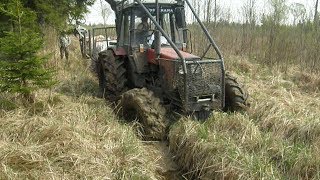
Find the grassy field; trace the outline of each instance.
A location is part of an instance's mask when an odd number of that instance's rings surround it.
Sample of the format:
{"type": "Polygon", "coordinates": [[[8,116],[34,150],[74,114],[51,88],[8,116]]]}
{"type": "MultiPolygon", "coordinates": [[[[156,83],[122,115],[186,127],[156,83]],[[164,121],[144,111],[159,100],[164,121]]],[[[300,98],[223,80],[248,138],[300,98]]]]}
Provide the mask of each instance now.
{"type": "Polygon", "coordinates": [[[58,59],[53,63],[57,71],[56,76],[59,82],[51,91],[40,91],[36,93],[36,103],[29,105],[22,101],[20,97],[6,94],[1,94],[0,100],[0,179],[162,179],[162,175],[157,172],[163,167],[159,167],[160,155],[149,146],[139,140],[135,135],[132,127],[119,120],[108,104],[102,99],[96,98],[97,86],[96,79],[90,74],[89,63],[79,57],[77,48],[73,47],[75,52],[71,54],[70,63],[66,64],[58,59]]]}
{"type": "Polygon", "coordinates": [[[135,135],[133,125],[129,124],[118,118],[110,105],[102,99],[96,97],[98,88],[97,81],[90,71],[89,62],[78,57],[79,51],[77,47],[73,45],[69,64],[59,60],[56,52],[50,64],[57,70],[56,77],[59,82],[52,90],[44,90],[36,93],[36,102],[30,105],[25,103],[20,97],[1,93],[0,103],[0,179],[177,179],[175,173],[170,173],[179,169],[183,179],[320,179],[320,96],[319,92],[320,80],[319,75],[304,73],[292,66],[285,74],[280,70],[268,68],[241,57],[227,57],[227,69],[232,71],[247,88],[251,97],[250,101],[251,107],[247,113],[231,113],[215,112],[210,119],[205,122],[199,122],[184,118],[178,121],[170,128],[169,138],[169,148],[165,143],[143,142],[135,135]]]}
{"type": "Polygon", "coordinates": [[[176,156],[177,163],[188,172],[185,176],[189,178],[212,179],[320,179],[320,97],[319,93],[320,81],[318,76],[303,73],[292,67],[287,74],[251,63],[244,59],[237,57],[231,57],[232,61],[227,66],[234,71],[247,87],[251,96],[251,107],[248,113],[226,113],[216,112],[210,119],[203,123],[197,122],[187,119],[183,119],[172,127],[169,137],[171,150],[176,156]]]}

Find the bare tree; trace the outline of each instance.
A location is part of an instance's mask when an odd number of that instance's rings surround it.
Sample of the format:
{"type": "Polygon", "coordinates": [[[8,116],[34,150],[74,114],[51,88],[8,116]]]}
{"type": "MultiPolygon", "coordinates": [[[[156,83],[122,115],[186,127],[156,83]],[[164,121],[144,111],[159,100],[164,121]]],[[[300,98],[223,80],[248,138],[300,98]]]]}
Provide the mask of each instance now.
{"type": "Polygon", "coordinates": [[[210,23],[211,21],[211,15],[212,13],[211,12],[212,0],[208,0],[207,3],[207,21],[206,19],[207,23],[210,23]]]}
{"type": "Polygon", "coordinates": [[[111,10],[110,10],[108,5],[106,4],[104,0],[100,0],[101,15],[103,19],[104,22],[104,26],[106,26],[107,22],[107,17],[111,14],[111,10]]]}
{"type": "Polygon", "coordinates": [[[270,0],[270,2],[272,9],[272,15],[271,13],[273,23],[278,26],[286,19],[287,13],[287,6],[286,4],[287,0],[270,0]]]}
{"type": "Polygon", "coordinates": [[[252,45],[254,38],[254,33],[256,25],[256,0],[247,0],[242,7],[243,14],[244,18],[244,22],[242,27],[242,41],[241,50],[244,51],[247,49],[249,49],[249,56],[251,56],[252,50],[252,45]]]}
{"type": "Polygon", "coordinates": [[[306,13],[306,9],[304,5],[300,3],[293,3],[292,5],[291,3],[290,10],[290,11],[294,18],[294,20],[293,24],[296,25],[297,20],[298,21],[300,22],[304,20],[306,13]]]}
{"type": "Polygon", "coordinates": [[[256,0],[247,0],[244,4],[242,8],[243,11],[245,24],[249,24],[254,25],[256,24],[256,0]]]}
{"type": "Polygon", "coordinates": [[[214,0],[214,13],[213,11],[214,15],[214,21],[215,27],[217,24],[217,20],[220,9],[218,6],[217,1],[218,0],[214,0]]]}
{"type": "MultiPolygon", "coordinates": [[[[286,1],[288,0],[269,0],[269,2],[271,6],[271,14],[266,18],[268,22],[269,26],[269,46],[267,55],[268,63],[270,64],[274,63],[274,58],[278,55],[274,55],[274,54],[276,51],[276,43],[279,37],[279,30],[282,24],[286,18],[287,14],[287,8],[286,1]]],[[[281,52],[282,51],[277,50],[277,52],[281,52]]]]}
{"type": "Polygon", "coordinates": [[[315,8],[314,21],[315,24],[318,24],[318,17],[319,19],[318,14],[318,6],[319,0],[316,0],[315,8]]]}
{"type": "MultiPolygon", "coordinates": [[[[194,8],[196,12],[198,12],[197,7],[197,2],[193,0],[191,1],[192,5],[193,9],[194,8]]],[[[191,17],[192,22],[195,22],[196,20],[194,16],[192,14],[191,17]]],[[[189,14],[191,14],[190,12],[189,14]]],[[[189,9],[188,8],[188,10],[189,10],[189,9]]]]}
{"type": "Polygon", "coordinates": [[[199,0],[197,2],[197,11],[196,11],[198,16],[200,17],[200,16],[201,12],[200,14],[201,10],[201,1],[199,0]]]}

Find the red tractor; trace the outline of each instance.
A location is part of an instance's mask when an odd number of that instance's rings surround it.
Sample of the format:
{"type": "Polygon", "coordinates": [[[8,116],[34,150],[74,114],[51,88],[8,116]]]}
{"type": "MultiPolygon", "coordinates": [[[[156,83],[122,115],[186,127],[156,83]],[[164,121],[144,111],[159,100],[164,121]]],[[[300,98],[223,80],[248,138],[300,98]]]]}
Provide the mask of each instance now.
{"type": "Polygon", "coordinates": [[[227,110],[233,111],[246,108],[247,104],[247,95],[238,83],[235,78],[225,73],[224,61],[217,45],[199,18],[188,0],[107,0],[116,14],[117,45],[100,52],[97,63],[97,71],[100,89],[105,98],[112,101],[119,101],[121,106],[124,117],[139,120],[145,137],[153,139],[163,139],[169,122],[166,118],[166,113],[168,109],[187,115],[193,115],[199,119],[206,119],[212,111],[227,110]],[[210,43],[202,56],[193,55],[186,51],[190,47],[185,12],[188,5],[206,37],[210,43]],[[213,48],[217,55],[216,59],[205,58],[207,53],[213,48]]]}

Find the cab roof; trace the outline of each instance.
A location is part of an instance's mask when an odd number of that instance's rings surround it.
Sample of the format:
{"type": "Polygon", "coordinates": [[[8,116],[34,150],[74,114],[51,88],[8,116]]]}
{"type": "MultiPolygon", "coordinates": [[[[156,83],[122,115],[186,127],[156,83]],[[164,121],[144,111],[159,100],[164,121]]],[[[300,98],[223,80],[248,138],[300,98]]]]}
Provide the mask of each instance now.
{"type": "MultiPolygon", "coordinates": [[[[177,4],[175,3],[180,2],[183,0],[159,0],[157,1],[161,4],[177,4]]],[[[152,3],[156,3],[156,0],[139,0],[143,3],[148,3],[148,4],[152,3]]],[[[134,0],[125,0],[124,4],[125,3],[126,4],[130,4],[134,3],[134,0]]],[[[123,1],[121,0],[114,0],[115,2],[120,3],[123,1]]]]}
{"type": "MultiPolygon", "coordinates": [[[[158,3],[161,5],[165,4],[166,5],[183,5],[184,0],[158,0],[158,3]]],[[[138,3],[134,1],[136,0],[124,0],[123,5],[124,10],[126,8],[128,8],[134,6],[138,4],[138,3]]],[[[148,5],[154,5],[156,4],[156,0],[140,0],[143,4],[148,5]]],[[[119,10],[122,9],[122,0],[114,0],[116,1],[118,5],[117,9],[119,10]]]]}

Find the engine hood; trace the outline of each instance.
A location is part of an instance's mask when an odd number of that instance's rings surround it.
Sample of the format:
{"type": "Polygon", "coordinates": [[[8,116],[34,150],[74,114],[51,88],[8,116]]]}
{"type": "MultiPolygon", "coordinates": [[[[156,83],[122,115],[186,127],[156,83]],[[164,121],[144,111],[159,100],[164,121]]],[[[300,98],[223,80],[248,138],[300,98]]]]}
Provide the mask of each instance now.
{"type": "MultiPolygon", "coordinates": [[[[170,47],[166,48],[161,48],[160,53],[160,58],[168,60],[173,60],[180,59],[180,58],[174,49],[170,47]]],[[[153,49],[148,49],[147,53],[148,59],[149,62],[155,64],[156,64],[156,60],[155,50],[153,49]]],[[[183,51],[180,51],[180,52],[185,59],[200,59],[200,57],[194,55],[183,51]]]]}

